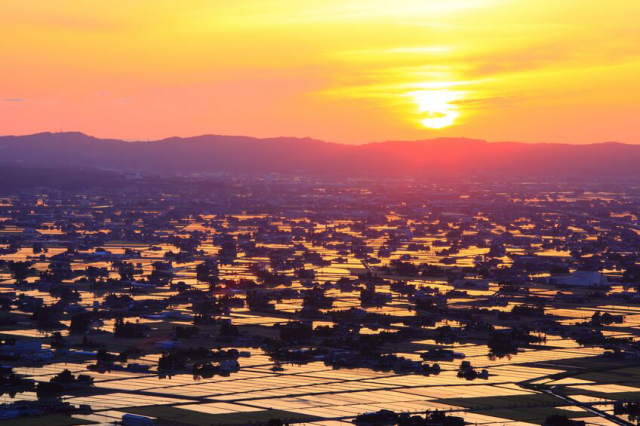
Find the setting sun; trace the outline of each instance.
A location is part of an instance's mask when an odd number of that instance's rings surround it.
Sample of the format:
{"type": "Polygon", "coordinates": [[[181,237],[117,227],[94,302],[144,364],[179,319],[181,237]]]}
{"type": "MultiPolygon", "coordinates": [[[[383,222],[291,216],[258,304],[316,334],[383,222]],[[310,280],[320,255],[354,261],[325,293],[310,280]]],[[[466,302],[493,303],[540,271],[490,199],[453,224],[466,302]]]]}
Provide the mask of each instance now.
{"type": "Polygon", "coordinates": [[[0,383],[0,426],[25,425],[324,426],[536,426],[640,425],[640,0],[4,0],[0,0],[0,383]]]}
{"type": "Polygon", "coordinates": [[[435,129],[441,129],[453,125],[460,114],[456,106],[453,102],[460,99],[461,93],[443,89],[441,90],[425,90],[413,92],[409,94],[417,105],[421,117],[420,121],[424,127],[435,129]]]}
{"type": "Polygon", "coordinates": [[[320,2],[284,0],[251,0],[232,2],[218,0],[136,1],[25,0],[0,4],[0,54],[5,59],[0,74],[0,133],[9,134],[70,129],[105,137],[140,139],[213,133],[266,137],[277,135],[308,136],[336,142],[359,143],[378,140],[462,136],[492,140],[588,142],[607,140],[630,142],[640,141],[640,85],[634,84],[640,71],[639,19],[640,3],[636,0],[613,0],[609,3],[578,0],[420,0],[328,0],[320,2]]]}

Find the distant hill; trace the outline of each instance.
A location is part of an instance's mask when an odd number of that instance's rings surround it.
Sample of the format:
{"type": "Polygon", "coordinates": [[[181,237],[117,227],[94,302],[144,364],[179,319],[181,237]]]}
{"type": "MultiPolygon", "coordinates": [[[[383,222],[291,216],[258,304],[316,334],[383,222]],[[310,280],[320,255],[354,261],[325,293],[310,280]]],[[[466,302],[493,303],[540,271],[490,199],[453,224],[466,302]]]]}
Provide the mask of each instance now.
{"type": "Polygon", "coordinates": [[[249,137],[208,135],[186,138],[175,137],[151,142],[130,142],[108,139],[100,139],[76,132],[61,133],[42,133],[24,136],[0,136],[0,164],[55,167],[64,166],[96,167],[105,169],[144,170],[176,172],[285,173],[331,174],[338,176],[373,176],[489,174],[614,176],[640,176],[640,146],[612,142],[586,145],[556,144],[530,144],[510,142],[489,142],[481,140],[458,138],[446,138],[418,141],[392,141],[353,146],[305,138],[275,138],[261,139],[249,137]]]}

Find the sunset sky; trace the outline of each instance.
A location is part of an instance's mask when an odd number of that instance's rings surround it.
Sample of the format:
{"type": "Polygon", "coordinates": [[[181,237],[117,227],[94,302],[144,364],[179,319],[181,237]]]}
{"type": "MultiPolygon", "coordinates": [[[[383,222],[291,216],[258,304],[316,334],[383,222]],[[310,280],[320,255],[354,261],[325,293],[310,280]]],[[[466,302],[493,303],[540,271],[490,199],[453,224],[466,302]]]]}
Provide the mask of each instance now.
{"type": "Polygon", "coordinates": [[[100,137],[155,139],[174,135],[227,134],[258,136],[305,136],[345,143],[458,136],[500,141],[588,143],[602,141],[640,142],[640,0],[274,0],[270,1],[248,0],[0,0],[0,134],[22,134],[46,131],[80,131],[100,137]]]}

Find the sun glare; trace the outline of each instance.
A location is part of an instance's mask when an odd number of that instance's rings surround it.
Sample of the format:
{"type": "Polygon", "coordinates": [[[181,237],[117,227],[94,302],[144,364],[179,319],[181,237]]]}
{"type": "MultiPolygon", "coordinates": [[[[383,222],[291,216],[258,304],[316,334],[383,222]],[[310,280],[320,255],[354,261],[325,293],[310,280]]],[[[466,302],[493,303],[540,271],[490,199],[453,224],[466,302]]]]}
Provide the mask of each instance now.
{"type": "Polygon", "coordinates": [[[409,93],[418,107],[418,111],[422,117],[420,121],[424,127],[435,129],[439,129],[453,125],[460,114],[457,107],[453,102],[461,98],[461,93],[444,89],[442,90],[422,90],[409,93]]]}

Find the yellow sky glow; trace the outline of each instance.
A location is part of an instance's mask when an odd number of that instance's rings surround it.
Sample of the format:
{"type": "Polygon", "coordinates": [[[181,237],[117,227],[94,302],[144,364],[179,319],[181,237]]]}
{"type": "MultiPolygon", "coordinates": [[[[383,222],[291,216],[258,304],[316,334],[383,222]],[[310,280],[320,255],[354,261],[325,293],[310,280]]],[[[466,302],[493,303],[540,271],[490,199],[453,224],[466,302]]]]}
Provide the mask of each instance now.
{"type": "Polygon", "coordinates": [[[215,0],[57,0],[0,1],[0,56],[0,134],[22,134],[42,131],[77,130],[99,136],[140,139],[213,133],[264,136],[310,136],[338,142],[356,143],[393,139],[423,139],[446,136],[464,136],[494,140],[588,142],[615,140],[640,143],[640,18],[640,2],[633,0],[534,0],[245,0],[238,2],[215,0]]]}

